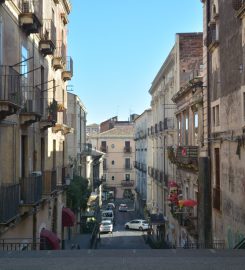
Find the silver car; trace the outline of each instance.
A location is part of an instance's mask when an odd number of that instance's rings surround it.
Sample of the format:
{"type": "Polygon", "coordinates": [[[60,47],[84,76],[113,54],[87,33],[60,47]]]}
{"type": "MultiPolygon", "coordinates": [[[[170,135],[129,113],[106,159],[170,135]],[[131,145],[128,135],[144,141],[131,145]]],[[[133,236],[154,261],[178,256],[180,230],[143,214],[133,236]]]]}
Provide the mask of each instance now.
{"type": "Polygon", "coordinates": [[[141,230],[141,231],[149,229],[149,225],[147,221],[146,220],[138,219],[134,219],[136,220],[132,220],[126,223],[125,224],[125,229],[130,229],[141,230]]]}
{"type": "Polygon", "coordinates": [[[101,224],[100,225],[100,233],[107,232],[108,232],[112,233],[113,229],[113,224],[111,220],[102,220],[101,224]]]}

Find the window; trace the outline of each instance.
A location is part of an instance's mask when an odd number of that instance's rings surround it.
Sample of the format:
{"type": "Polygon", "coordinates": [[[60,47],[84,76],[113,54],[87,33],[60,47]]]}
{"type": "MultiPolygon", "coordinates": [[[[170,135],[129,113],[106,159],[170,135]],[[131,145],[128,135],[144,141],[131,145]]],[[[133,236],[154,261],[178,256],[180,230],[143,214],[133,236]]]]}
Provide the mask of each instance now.
{"type": "Polygon", "coordinates": [[[212,110],[212,121],[213,127],[215,127],[220,125],[219,112],[219,105],[217,105],[213,107],[212,110]]]}
{"type": "Polygon", "coordinates": [[[189,116],[187,111],[185,114],[185,145],[188,145],[188,139],[189,131],[188,133],[189,125],[189,116]]]}
{"type": "Polygon", "coordinates": [[[24,78],[27,78],[28,76],[28,61],[27,63],[28,55],[28,51],[22,44],[21,49],[21,63],[22,61],[20,71],[24,78]]]}
{"type": "Polygon", "coordinates": [[[112,143],[111,148],[115,148],[115,145],[113,144],[112,143]]]}
{"type": "Polygon", "coordinates": [[[111,179],[114,181],[115,179],[115,177],[113,175],[111,179]]]}
{"type": "Polygon", "coordinates": [[[198,111],[195,111],[194,114],[194,126],[193,124],[194,128],[194,145],[198,145],[198,111]]]}
{"type": "Polygon", "coordinates": [[[178,143],[180,146],[181,142],[181,115],[179,115],[177,116],[178,126],[178,143]]]}
{"type": "Polygon", "coordinates": [[[115,161],[113,159],[111,163],[113,166],[115,163],[115,161]]]}
{"type": "Polygon", "coordinates": [[[130,174],[125,174],[125,179],[126,181],[130,181],[130,174]]]}
{"type": "Polygon", "coordinates": [[[125,161],[125,169],[130,169],[130,158],[126,158],[125,161]]]}

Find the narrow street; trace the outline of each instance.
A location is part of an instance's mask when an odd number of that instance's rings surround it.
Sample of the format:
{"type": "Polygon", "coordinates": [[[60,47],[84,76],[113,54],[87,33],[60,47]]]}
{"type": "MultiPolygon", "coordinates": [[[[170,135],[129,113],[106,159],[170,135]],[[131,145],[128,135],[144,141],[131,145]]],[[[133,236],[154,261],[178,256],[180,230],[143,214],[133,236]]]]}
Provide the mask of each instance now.
{"type": "Polygon", "coordinates": [[[134,209],[134,205],[133,202],[127,203],[128,207],[128,212],[120,212],[118,211],[118,207],[119,203],[118,202],[116,203],[115,220],[114,229],[112,234],[109,233],[101,234],[99,244],[98,242],[97,249],[147,249],[151,248],[145,243],[143,236],[147,232],[143,232],[134,230],[125,230],[124,225],[127,222],[133,219],[140,218],[136,213],[134,209]]]}

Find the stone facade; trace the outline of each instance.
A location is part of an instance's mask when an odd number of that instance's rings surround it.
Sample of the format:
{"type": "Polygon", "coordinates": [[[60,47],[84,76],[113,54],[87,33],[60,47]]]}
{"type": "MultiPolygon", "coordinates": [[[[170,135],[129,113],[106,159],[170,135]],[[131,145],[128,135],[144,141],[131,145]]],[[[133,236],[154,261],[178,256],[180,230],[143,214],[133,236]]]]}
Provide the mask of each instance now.
{"type": "Polygon", "coordinates": [[[136,208],[142,216],[146,214],[146,210],[150,211],[152,206],[152,191],[153,181],[147,173],[147,165],[149,165],[149,157],[151,160],[152,147],[148,135],[148,129],[151,125],[152,117],[150,109],[146,110],[139,116],[134,120],[135,126],[134,130],[135,150],[135,161],[134,166],[136,170],[136,208]]]}
{"type": "Polygon", "coordinates": [[[40,231],[44,228],[55,233],[59,239],[64,239],[66,232],[61,222],[62,210],[66,203],[65,181],[68,163],[66,136],[71,130],[67,125],[67,95],[66,90],[67,80],[71,79],[72,73],[72,59],[66,56],[67,38],[67,17],[71,10],[71,6],[69,0],[55,1],[48,0],[38,1],[22,1],[12,0],[0,4],[0,106],[0,151],[1,159],[5,160],[0,166],[0,238],[13,237],[26,239],[30,242],[37,243],[40,237],[40,231]]]}
{"type": "Polygon", "coordinates": [[[244,203],[244,179],[245,174],[244,167],[245,156],[244,147],[245,138],[244,133],[244,122],[245,118],[244,113],[245,88],[244,55],[245,50],[244,43],[244,12],[245,6],[243,1],[214,1],[204,1],[204,14],[205,36],[207,55],[206,59],[208,64],[207,69],[208,81],[207,81],[209,101],[210,129],[208,140],[211,160],[212,210],[212,234],[213,240],[225,240],[225,247],[232,248],[245,236],[244,216],[245,218],[244,203]]]}

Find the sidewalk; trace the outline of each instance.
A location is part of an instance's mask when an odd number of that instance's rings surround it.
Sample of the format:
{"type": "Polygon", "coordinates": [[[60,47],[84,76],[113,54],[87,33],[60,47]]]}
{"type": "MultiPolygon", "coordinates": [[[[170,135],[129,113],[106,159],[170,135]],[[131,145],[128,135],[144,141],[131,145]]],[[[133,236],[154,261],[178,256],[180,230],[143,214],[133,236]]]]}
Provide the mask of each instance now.
{"type": "Polygon", "coordinates": [[[90,247],[91,233],[85,233],[81,234],[75,234],[72,238],[71,240],[66,240],[65,243],[65,248],[66,250],[75,249],[90,249],[90,247]]]}

